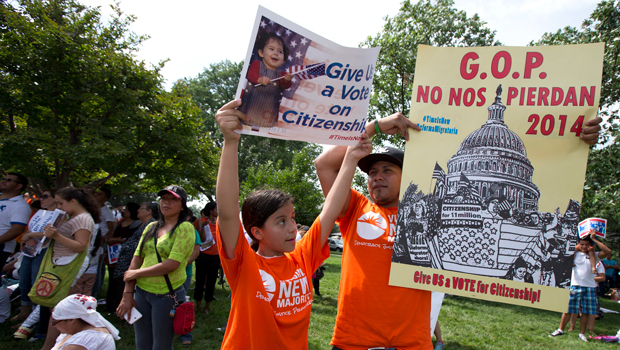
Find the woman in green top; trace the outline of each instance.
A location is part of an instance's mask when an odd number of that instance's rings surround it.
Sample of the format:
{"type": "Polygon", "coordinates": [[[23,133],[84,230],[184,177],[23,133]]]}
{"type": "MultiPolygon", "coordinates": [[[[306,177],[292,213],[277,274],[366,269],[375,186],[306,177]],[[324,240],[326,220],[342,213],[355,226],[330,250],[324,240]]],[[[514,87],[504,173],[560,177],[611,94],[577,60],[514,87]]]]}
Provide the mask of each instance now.
{"type": "Polygon", "coordinates": [[[143,315],[134,324],[137,349],[171,349],[174,336],[173,325],[173,319],[170,315],[176,300],[185,301],[186,292],[183,286],[186,278],[185,268],[188,260],[192,253],[195,240],[194,226],[186,220],[188,208],[186,204],[187,195],[183,188],[173,185],[159,192],[160,200],[160,218],[146,228],[134,255],[129,268],[124,274],[125,287],[122,300],[116,312],[119,317],[130,317],[133,306],[143,315]],[[173,292],[171,296],[164,275],[168,276],[173,292]],[[161,258],[160,263],[155,250],[155,239],[158,239],[156,248],[161,258]]]}

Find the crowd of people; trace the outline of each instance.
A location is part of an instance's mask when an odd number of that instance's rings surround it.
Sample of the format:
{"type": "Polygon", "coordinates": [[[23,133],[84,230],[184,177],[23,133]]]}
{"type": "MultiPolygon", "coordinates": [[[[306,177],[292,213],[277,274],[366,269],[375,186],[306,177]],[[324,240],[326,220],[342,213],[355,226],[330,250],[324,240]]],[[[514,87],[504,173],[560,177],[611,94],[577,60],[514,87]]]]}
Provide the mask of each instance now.
{"type": "MultiPolygon", "coordinates": [[[[33,256],[21,259],[19,286],[22,309],[12,321],[24,321],[16,334],[45,339],[42,349],[61,349],[73,343],[88,349],[112,349],[119,333],[96,309],[98,295],[107,271],[109,275],[105,309],[133,323],[137,349],[170,349],[177,329],[175,310],[186,300],[192,278],[192,262],[196,265],[195,307],[198,312],[209,313],[220,264],[232,292],[230,313],[222,345],[222,349],[307,349],[313,291],[320,296],[319,285],[322,265],[330,253],[327,240],[334,224],[339,224],[344,244],[336,322],[331,343],[334,349],[366,349],[371,348],[432,349],[432,329],[437,337],[436,349],[443,349],[440,327],[431,324],[431,292],[390,286],[388,282],[392,256],[393,233],[397,212],[404,153],[396,148],[383,148],[372,154],[371,137],[378,133],[400,134],[408,141],[410,129],[421,130],[400,113],[369,123],[359,143],[350,147],[338,146],[327,149],[314,162],[325,199],[321,212],[310,227],[297,227],[293,198],[278,190],[259,190],[251,194],[239,206],[238,156],[240,135],[236,131],[249,118],[237,108],[241,101],[232,101],[217,111],[216,118],[224,138],[216,189],[217,202],[208,203],[196,219],[188,207],[186,190],[173,184],[158,192],[158,203],[127,203],[112,210],[106,205],[112,193],[104,187],[94,192],[72,187],[42,191],[39,201],[41,210],[62,210],[66,218],[45,226],[41,233],[28,230],[33,211],[22,195],[28,186],[27,178],[17,173],[8,173],[0,183],[2,210],[0,214],[0,265],[16,253],[19,240],[43,240],[43,248],[33,256]],[[357,167],[368,175],[369,198],[351,188],[354,173],[357,167]],[[371,213],[389,224],[360,230],[357,219],[371,213]],[[377,245],[360,245],[357,236],[375,235],[377,245]]],[[[597,118],[587,123],[580,136],[587,144],[596,143],[601,120],[597,118]]],[[[590,248],[580,241],[575,259],[576,266],[588,260],[590,248]]],[[[190,345],[193,337],[190,332],[180,335],[184,345],[190,345]]]]}
{"type": "MultiPolygon", "coordinates": [[[[203,249],[208,254],[208,248],[216,247],[209,225],[214,229],[217,216],[216,202],[208,202],[199,220],[192,216],[187,205],[187,195],[183,188],[170,185],[158,193],[159,201],[139,204],[131,202],[116,207],[117,215],[107,204],[112,192],[104,187],[94,192],[80,188],[44,189],[39,196],[24,193],[28,186],[28,179],[20,173],[8,173],[0,182],[0,222],[6,226],[0,230],[2,270],[7,274],[0,292],[0,323],[5,321],[11,313],[10,295],[14,298],[20,297],[20,311],[9,320],[16,326],[15,339],[41,340],[42,349],[60,349],[77,344],[87,349],[114,349],[119,333],[102,315],[96,312],[97,305],[105,304],[106,311],[129,319],[133,310],[142,316],[133,324],[136,332],[136,344],[138,348],[171,348],[174,334],[169,313],[178,303],[184,301],[192,276],[192,264],[203,249]],[[31,230],[42,216],[36,214],[40,211],[57,212],[57,219],[37,230],[31,230]],[[96,299],[108,270],[108,288],[105,298],[96,299]],[[74,308],[76,300],[88,309],[84,314],[74,308]],[[39,247],[32,251],[20,247],[39,247]],[[169,284],[174,287],[172,293],[167,289],[169,284]]],[[[202,280],[204,299],[208,302],[212,300],[215,280],[204,283],[206,276],[214,273],[210,270],[198,269],[196,278],[202,280]]],[[[184,344],[191,344],[191,331],[181,336],[184,344]]],[[[216,278],[219,265],[219,259],[216,252],[214,265],[216,278]]]]}

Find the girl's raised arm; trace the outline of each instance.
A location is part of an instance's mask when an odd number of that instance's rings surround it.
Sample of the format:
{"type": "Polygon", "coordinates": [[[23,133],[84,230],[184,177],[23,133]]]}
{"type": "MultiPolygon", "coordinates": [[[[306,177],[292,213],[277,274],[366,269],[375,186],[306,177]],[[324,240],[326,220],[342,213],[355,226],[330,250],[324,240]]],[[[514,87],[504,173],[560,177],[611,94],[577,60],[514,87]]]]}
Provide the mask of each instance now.
{"type": "Polygon", "coordinates": [[[239,218],[239,192],[238,169],[238,148],[239,140],[241,135],[234,131],[242,129],[241,120],[248,120],[247,116],[243,113],[235,109],[242,101],[236,100],[228,103],[219,109],[215,117],[219,125],[224,137],[224,141],[217,179],[216,192],[216,197],[218,200],[219,225],[223,247],[227,259],[232,259],[235,257],[234,252],[238,241],[240,225],[239,218]]]}
{"type": "Polygon", "coordinates": [[[344,158],[336,179],[327,196],[322,210],[320,214],[321,228],[321,242],[323,246],[328,238],[333,226],[347,199],[355,171],[359,160],[372,152],[372,140],[364,133],[359,143],[355,146],[348,147],[344,158]]]}

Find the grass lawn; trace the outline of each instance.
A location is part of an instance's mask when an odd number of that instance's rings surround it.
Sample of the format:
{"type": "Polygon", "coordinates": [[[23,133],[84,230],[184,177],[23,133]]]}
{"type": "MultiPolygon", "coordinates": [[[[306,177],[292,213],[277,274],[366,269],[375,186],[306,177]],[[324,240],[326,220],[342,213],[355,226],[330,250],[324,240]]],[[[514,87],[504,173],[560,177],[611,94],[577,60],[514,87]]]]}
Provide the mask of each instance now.
{"type": "MultiPolygon", "coordinates": [[[[441,310],[439,320],[447,349],[592,349],[618,347],[618,344],[595,341],[584,343],[577,338],[578,330],[555,338],[548,337],[549,333],[558,328],[561,314],[554,312],[465,298],[454,299],[446,296],[441,310]]],[[[333,253],[326,263],[325,277],[321,281],[321,291],[323,298],[314,298],[309,334],[309,349],[332,349],[329,345],[335,320],[341,260],[340,253],[333,253]]],[[[215,295],[219,300],[211,303],[211,312],[207,315],[200,313],[196,315],[196,326],[193,333],[194,339],[191,348],[200,349],[219,349],[223,338],[223,333],[215,330],[225,324],[230,309],[229,288],[217,285],[215,295]]],[[[0,329],[0,349],[40,349],[42,343],[30,343],[13,339],[12,335],[14,331],[9,324],[1,324],[0,329]]],[[[120,330],[122,339],[117,342],[117,349],[135,349],[133,328],[125,325],[113,314],[107,318],[120,330]]],[[[614,336],[620,328],[620,315],[606,314],[604,318],[595,323],[595,332],[614,336]]],[[[620,311],[620,304],[602,299],[601,306],[605,308],[620,311]]],[[[177,337],[174,344],[174,349],[185,349],[177,337]]],[[[106,284],[100,294],[105,296],[106,284]]]]}

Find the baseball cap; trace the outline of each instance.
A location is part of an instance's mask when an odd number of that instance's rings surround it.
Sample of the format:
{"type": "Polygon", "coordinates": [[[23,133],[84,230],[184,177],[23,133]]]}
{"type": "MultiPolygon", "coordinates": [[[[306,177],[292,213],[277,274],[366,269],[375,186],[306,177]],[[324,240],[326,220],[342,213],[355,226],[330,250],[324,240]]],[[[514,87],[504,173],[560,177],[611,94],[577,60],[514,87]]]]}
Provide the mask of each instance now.
{"type": "Polygon", "coordinates": [[[398,166],[402,169],[404,156],[404,152],[396,148],[386,146],[378,149],[373,153],[359,160],[358,166],[363,172],[368,173],[372,164],[380,161],[384,161],[392,163],[398,166]]]}
{"type": "Polygon", "coordinates": [[[158,196],[161,196],[167,193],[171,194],[182,201],[183,205],[186,207],[187,198],[187,194],[185,190],[181,187],[176,185],[170,185],[165,188],[157,193],[158,196]]]}

